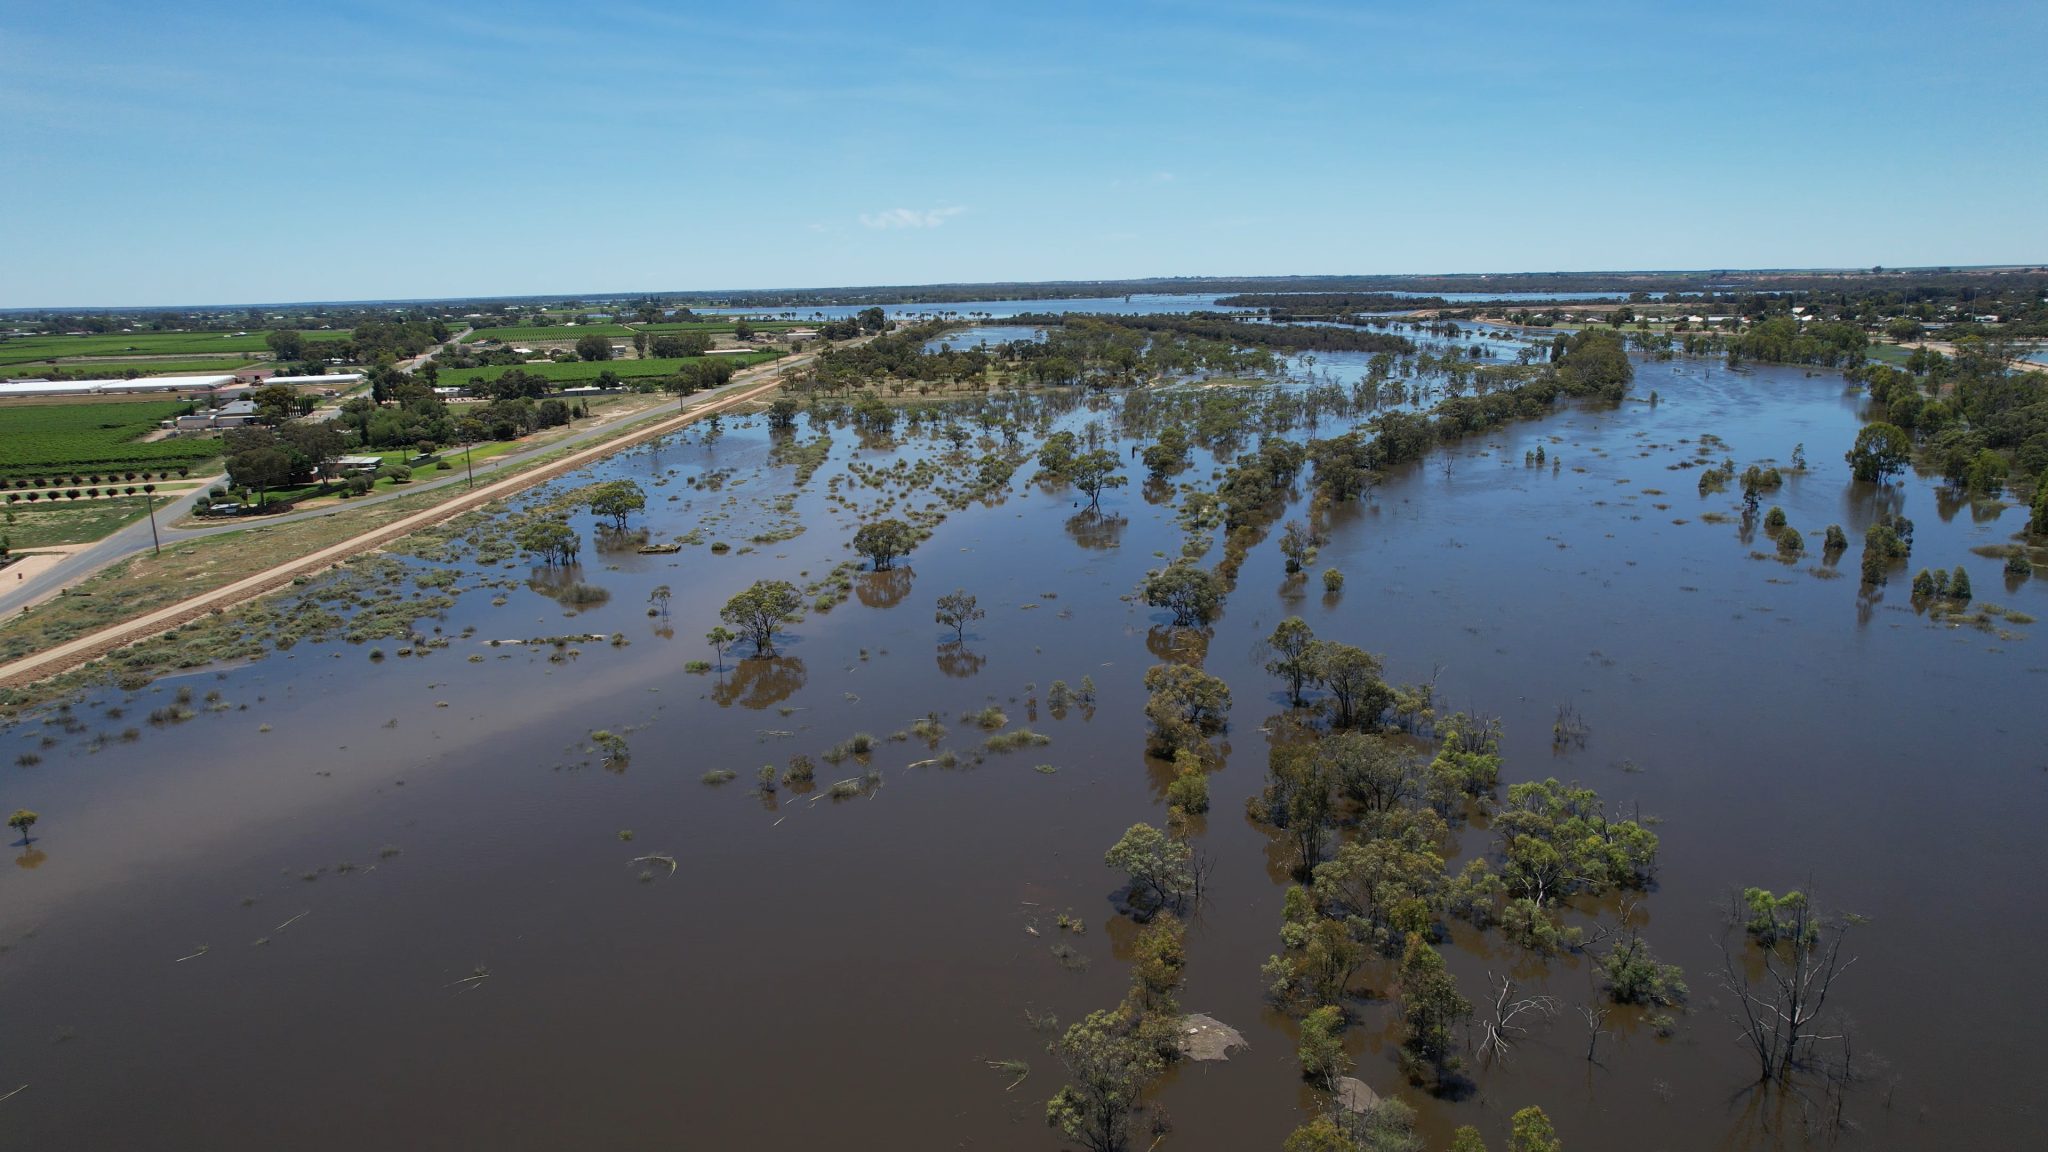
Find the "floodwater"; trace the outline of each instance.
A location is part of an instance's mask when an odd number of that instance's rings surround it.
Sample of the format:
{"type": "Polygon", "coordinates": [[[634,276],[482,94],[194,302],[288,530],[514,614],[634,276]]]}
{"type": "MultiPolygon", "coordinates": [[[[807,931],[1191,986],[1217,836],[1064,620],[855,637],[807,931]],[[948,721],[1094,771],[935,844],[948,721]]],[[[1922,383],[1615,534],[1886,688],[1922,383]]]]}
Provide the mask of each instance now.
{"type": "MultiPolygon", "coordinates": [[[[948,317],[981,317],[997,319],[1027,314],[1068,312],[1091,315],[1128,315],[1209,311],[1227,312],[1244,311],[1217,305],[1218,293],[1138,294],[1123,296],[953,302],[917,302],[879,305],[891,320],[915,320],[948,317]]],[[[699,313],[783,317],[805,320],[831,320],[852,317],[865,310],[869,305],[814,305],[782,309],[746,307],[696,309],[699,313]]]]}
{"type": "MultiPolygon", "coordinates": [[[[1132,926],[1115,914],[1103,851],[1133,822],[1164,823],[1163,775],[1145,760],[1141,675],[1172,642],[1161,614],[1123,597],[1182,540],[1171,511],[1134,486],[1105,494],[1103,520],[1018,477],[1007,500],[954,512],[895,574],[857,578],[850,599],[793,627],[777,659],[691,674],[720,603],[758,577],[816,580],[847,558],[851,519],[825,493],[850,462],[891,463],[845,428],[794,508],[804,534],[746,549],[780,519],[764,503],[789,483],[757,420],[632,451],[589,473],[647,484],[652,533],[733,542],[731,554],[599,552],[586,514],[582,577],[611,598],[574,616],[526,585],[489,589],[466,561],[441,651],[401,658],[335,640],[76,704],[87,731],[143,730],[99,749],[36,721],[7,732],[2,805],[40,811],[36,843],[0,873],[0,1096],[0,1146],[26,1148],[1058,1147],[1042,1109],[1061,1079],[1027,1013],[1074,1018],[1122,997],[1132,926]],[[959,716],[991,702],[1053,742],[946,771],[921,740],[879,744],[882,787],[851,801],[820,798],[859,765],[818,763],[818,793],[761,797],[755,770],[938,712],[963,756],[984,738],[959,716]],[[959,587],[989,612],[954,649],[931,604],[959,587]],[[1046,686],[1087,676],[1100,692],[1093,709],[1047,710],[1046,686]],[[159,729],[142,719],[184,685],[200,715],[159,729]],[[587,742],[595,728],[626,735],[630,762],[608,763],[587,742]],[[484,643],[574,632],[608,636],[572,648],[484,643]],[[670,619],[646,615],[650,590],[671,586],[670,619]],[[1029,1060],[1023,1083],[986,1061],[1029,1060]]],[[[1274,1149],[1314,1102],[1299,1078],[1291,1022],[1265,1005],[1258,965],[1277,948],[1284,880],[1242,803],[1261,786],[1278,685],[1256,668],[1252,646],[1285,614],[1386,656],[1391,681],[1438,675],[1445,703],[1504,718],[1507,781],[1573,777],[1660,824],[1660,880],[1638,917],[1661,958],[1683,965],[1693,997],[1670,1039],[1618,1020],[1593,1066],[1569,1009],[1449,1102],[1407,1088],[1395,1071],[1389,1002],[1366,1002],[1350,1035],[1360,1078],[1417,1106],[1433,1148],[1470,1122],[1500,1148],[1512,1110],[1540,1103],[1572,1150],[1810,1147],[1794,1114],[1758,1109],[1714,973],[1724,900],[1743,885],[1812,890],[1823,905],[1866,915],[1838,993],[1869,1080],[1849,1095],[1842,1144],[1871,1148],[2038,1147],[2048,1127],[2033,1090],[2048,1067],[2027,1025],[2048,1015],[2031,963],[2048,943],[2037,852],[2048,807],[2048,638],[2017,624],[2010,639],[1915,614],[1898,576],[1873,605],[1859,603],[1853,545],[1834,580],[1740,538],[1736,494],[1698,495],[1694,441],[1713,433],[1739,465],[1805,450],[1813,466],[1774,497],[1815,548],[1829,522],[1858,537],[1877,507],[1841,462],[1862,405],[1833,373],[1641,363],[1634,402],[1495,429],[1391,478],[1371,505],[1340,509],[1319,560],[1348,574],[1341,596],[1285,580],[1274,534],[1252,552],[1206,651],[1235,694],[1229,748],[1198,843],[1217,860],[1209,901],[1191,930],[1184,1006],[1235,1024],[1252,1045],[1226,1063],[1178,1066],[1158,1089],[1179,1149],[1274,1149]],[[1553,751],[1549,725],[1566,701],[1592,726],[1584,748],[1553,751]]],[[[1981,599],[2048,616],[2042,582],[2006,589],[1998,563],[1969,549],[2005,543],[2024,516],[1948,505],[1923,478],[1898,486],[1918,530],[1910,567],[1966,565],[1981,599]]],[[[1444,950],[1468,998],[1482,1002],[1489,970],[1578,1004],[1597,993],[1584,959],[1534,960],[1465,930],[1444,950]]]]}

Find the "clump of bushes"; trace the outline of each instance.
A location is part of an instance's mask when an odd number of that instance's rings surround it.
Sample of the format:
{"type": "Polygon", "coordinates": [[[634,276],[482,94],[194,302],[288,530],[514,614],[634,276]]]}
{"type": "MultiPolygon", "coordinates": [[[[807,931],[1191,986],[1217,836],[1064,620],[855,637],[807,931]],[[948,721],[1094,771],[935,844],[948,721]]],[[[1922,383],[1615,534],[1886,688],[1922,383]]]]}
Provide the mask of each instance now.
{"type": "Polygon", "coordinates": [[[867,733],[858,733],[848,739],[834,746],[823,753],[823,759],[835,765],[851,757],[866,757],[871,754],[877,742],[875,737],[867,733]]]}
{"type": "Polygon", "coordinates": [[[1166,792],[1169,805],[1189,814],[1207,813],[1210,805],[1207,777],[1201,757],[1189,749],[1178,750],[1174,758],[1176,773],[1166,792]]]}
{"type": "Polygon", "coordinates": [[[1938,602],[1957,607],[1967,605],[1973,597],[1973,590],[1966,570],[1959,564],[1952,572],[1939,569],[1922,569],[1913,580],[1910,594],[1916,603],[1938,602]]]}
{"type": "Polygon", "coordinates": [[[1051,737],[1037,733],[1027,728],[1020,729],[990,737],[985,743],[985,748],[992,752],[1005,752],[1027,747],[1042,746],[1052,743],[1051,737]]]}

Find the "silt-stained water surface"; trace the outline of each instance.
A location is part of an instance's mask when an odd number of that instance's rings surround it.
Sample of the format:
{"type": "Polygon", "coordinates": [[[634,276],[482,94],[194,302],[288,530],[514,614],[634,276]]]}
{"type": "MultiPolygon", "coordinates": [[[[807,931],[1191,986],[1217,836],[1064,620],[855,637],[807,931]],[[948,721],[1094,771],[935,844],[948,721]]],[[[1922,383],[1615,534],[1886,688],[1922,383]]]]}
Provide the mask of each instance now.
{"type": "MultiPolygon", "coordinates": [[[[852,576],[848,598],[790,628],[773,662],[716,656],[702,638],[727,598],[760,577],[819,583],[852,557],[845,495],[899,515],[945,497],[931,485],[862,486],[875,469],[945,455],[936,436],[880,448],[843,426],[795,501],[780,501],[798,472],[758,418],[644,447],[553,487],[631,477],[650,495],[634,526],[684,547],[670,556],[603,547],[586,512],[581,570],[567,576],[463,558],[409,559],[390,595],[453,595],[419,630],[449,641],[402,657],[403,640],[311,640],[253,663],[85,699],[9,732],[4,804],[42,812],[36,841],[0,877],[0,1094],[0,1143],[10,1147],[1056,1147],[1043,1107],[1062,1077],[1033,1018],[1072,1020],[1120,999],[1133,935],[1102,853],[1133,822],[1164,823],[1166,771],[1145,756],[1143,671],[1191,641],[1131,593],[1183,540],[1171,503],[1133,477],[1092,515],[1021,468],[1005,496],[952,511],[894,572],[852,576]],[[994,753],[966,714],[992,704],[1051,743],[994,753]],[[817,762],[815,790],[760,792],[756,774],[802,753],[817,762]],[[932,603],[957,587],[987,610],[956,646],[932,603]],[[1054,711],[1048,686],[1086,677],[1096,698],[1054,711]],[[609,594],[568,614],[558,586],[581,581],[609,594]],[[823,758],[856,732],[877,738],[869,757],[823,758]],[[186,689],[191,719],[149,724],[186,689]]],[[[1862,917],[1837,994],[1863,1075],[1828,1138],[1875,1148],[2031,1146],[2048,1130],[2030,1089],[2048,1067],[2025,1025],[2048,1016],[2030,961],[2047,941],[2037,885],[2048,655],[2028,624],[1951,625],[1914,610],[1900,574],[1874,600],[1858,596],[1860,535],[1885,500],[1841,462],[1863,405],[1832,372],[1640,363],[1630,403],[1572,406],[1441,449],[1331,517],[1315,572],[1287,579],[1273,531],[1252,551],[1206,646],[1205,667],[1233,688],[1228,753],[1195,838],[1216,868],[1190,931],[1184,1006],[1236,1025],[1251,1044],[1226,1062],[1177,1065],[1156,1090],[1178,1148],[1274,1148],[1315,1104],[1296,1063],[1294,1022],[1266,1002],[1259,965],[1279,947],[1285,856],[1243,809],[1265,780],[1268,724],[1287,704],[1254,649],[1285,615],[1385,656],[1390,682],[1435,679],[1444,705],[1503,719],[1506,782],[1556,777],[1595,786],[1612,810],[1659,821],[1659,882],[1636,903],[1634,921],[1692,990],[1668,1034],[1617,1012],[1591,1063],[1574,1005],[1600,998],[1588,959],[1534,957],[1462,927],[1443,950],[1472,1001],[1507,973],[1565,1006],[1454,1100],[1408,1088],[1396,1068],[1392,966],[1368,965],[1349,1042],[1362,1080],[1417,1107],[1432,1147],[1469,1122],[1500,1146],[1511,1111],[1540,1103],[1573,1150],[1807,1146],[1798,1108],[1758,1101],[1717,974],[1727,899],[1742,886],[1803,890],[1862,917]],[[1810,544],[1794,564],[1740,524],[1737,492],[1700,496],[1696,460],[1788,461],[1801,443],[1812,465],[1769,496],[1810,544]],[[1832,522],[1854,541],[1835,578],[1818,545],[1832,522]],[[1551,740],[1561,704],[1590,727],[1583,746],[1551,740]],[[1348,578],[1329,596],[1314,573],[1332,565],[1348,578]]],[[[1948,503],[1930,480],[1907,477],[1891,500],[1918,526],[1909,568],[1967,566],[1982,600],[2041,616],[2048,596],[1970,549],[2007,544],[2024,515],[1948,503]]],[[[1059,417],[1129,458],[1107,401],[1059,417]]],[[[1461,855],[1488,851],[1483,819],[1457,831],[1461,855]]]]}

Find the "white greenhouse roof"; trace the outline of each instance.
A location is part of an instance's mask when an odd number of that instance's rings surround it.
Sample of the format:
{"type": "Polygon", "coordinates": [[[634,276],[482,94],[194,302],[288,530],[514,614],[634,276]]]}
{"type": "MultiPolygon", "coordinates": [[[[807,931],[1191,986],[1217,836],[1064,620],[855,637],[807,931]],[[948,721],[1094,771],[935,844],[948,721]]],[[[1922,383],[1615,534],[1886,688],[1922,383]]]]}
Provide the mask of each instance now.
{"type": "Polygon", "coordinates": [[[232,375],[191,375],[187,376],[165,376],[129,379],[118,378],[83,380],[25,380],[0,382],[0,398],[15,396],[73,395],[90,395],[135,392],[188,391],[211,389],[230,383],[236,378],[232,375]]]}

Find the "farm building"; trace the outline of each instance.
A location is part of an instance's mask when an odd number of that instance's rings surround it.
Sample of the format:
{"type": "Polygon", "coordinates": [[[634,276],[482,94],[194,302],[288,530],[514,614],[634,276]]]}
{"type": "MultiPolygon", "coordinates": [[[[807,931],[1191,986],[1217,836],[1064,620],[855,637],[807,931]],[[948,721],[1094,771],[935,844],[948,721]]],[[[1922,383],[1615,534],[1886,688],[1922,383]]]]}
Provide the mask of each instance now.
{"type": "Polygon", "coordinates": [[[237,400],[217,409],[181,416],[176,419],[176,427],[181,430],[201,430],[244,426],[256,419],[256,406],[252,400],[237,400]]]}
{"type": "Polygon", "coordinates": [[[145,394],[210,392],[235,383],[234,375],[197,375],[126,379],[121,378],[55,381],[47,380],[23,380],[0,382],[0,399],[36,397],[95,396],[129,393],[145,394]]]}
{"type": "Polygon", "coordinates": [[[323,467],[329,476],[340,477],[354,473],[369,472],[373,473],[386,462],[381,456],[367,455],[345,455],[334,458],[323,467]]]}
{"type": "Polygon", "coordinates": [[[316,386],[334,388],[351,387],[361,382],[365,378],[363,373],[335,373],[314,375],[275,375],[268,378],[264,383],[272,385],[305,386],[316,386]]]}

